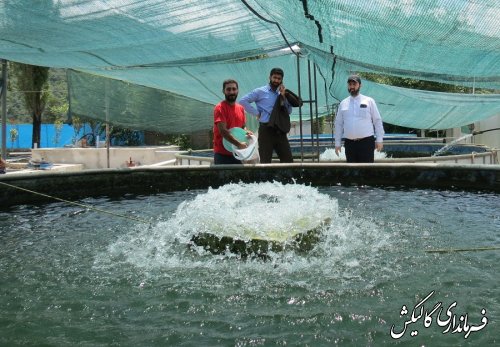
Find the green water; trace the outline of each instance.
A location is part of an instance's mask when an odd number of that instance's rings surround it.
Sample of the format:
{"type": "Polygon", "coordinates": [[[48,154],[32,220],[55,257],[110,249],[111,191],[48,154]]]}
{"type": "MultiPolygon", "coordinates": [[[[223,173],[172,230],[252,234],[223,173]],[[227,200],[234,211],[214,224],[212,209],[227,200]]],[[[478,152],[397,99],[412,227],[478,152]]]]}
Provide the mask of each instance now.
{"type": "Polygon", "coordinates": [[[498,194],[421,190],[405,191],[364,187],[311,187],[275,184],[235,185],[230,190],[190,191],[122,199],[84,199],[85,204],[151,221],[150,225],[58,203],[39,206],[19,206],[0,213],[0,346],[379,346],[383,345],[440,346],[499,346],[500,288],[499,271],[500,251],[433,254],[425,249],[500,246],[500,211],[498,194]],[[333,222],[324,232],[322,240],[307,256],[293,253],[274,254],[270,260],[241,260],[235,255],[214,255],[202,249],[191,249],[185,246],[193,232],[208,228],[217,220],[233,226],[240,222],[261,229],[265,219],[275,215],[275,225],[316,213],[321,217],[330,212],[333,222]],[[467,313],[469,325],[478,327],[485,315],[489,324],[465,338],[463,333],[446,332],[435,321],[426,329],[423,318],[412,324],[400,339],[391,338],[391,327],[400,332],[417,304],[432,291],[436,291],[424,305],[427,311],[441,301],[445,311],[454,302],[456,319],[467,313]],[[408,316],[399,316],[403,305],[408,306],[408,316]],[[228,206],[240,206],[236,216],[228,206]],[[417,329],[418,336],[410,336],[417,329]]]}

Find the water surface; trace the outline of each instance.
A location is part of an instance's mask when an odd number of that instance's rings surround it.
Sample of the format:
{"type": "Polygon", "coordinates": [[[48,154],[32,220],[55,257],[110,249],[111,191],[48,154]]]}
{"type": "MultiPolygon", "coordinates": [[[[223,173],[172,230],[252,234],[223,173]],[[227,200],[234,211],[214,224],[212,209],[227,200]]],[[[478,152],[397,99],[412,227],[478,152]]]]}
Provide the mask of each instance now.
{"type": "Polygon", "coordinates": [[[84,199],[85,204],[148,221],[143,223],[61,203],[40,206],[24,205],[0,213],[0,345],[101,346],[244,346],[295,345],[308,346],[433,345],[499,345],[500,289],[498,275],[500,251],[426,253],[431,249],[484,247],[500,244],[500,211],[497,194],[423,190],[396,190],[367,187],[311,187],[297,184],[261,183],[228,185],[223,188],[116,199],[84,199]],[[236,255],[214,255],[200,247],[186,247],[193,233],[213,229],[235,232],[243,225],[258,230],[290,227],[290,221],[320,219],[331,216],[332,224],[324,230],[322,239],[310,253],[303,255],[292,252],[273,254],[270,260],[241,259],[236,255]],[[427,312],[440,301],[445,311],[456,301],[453,311],[457,319],[467,313],[470,326],[480,326],[482,317],[488,317],[488,325],[465,338],[464,332],[447,333],[435,322],[425,328],[423,318],[408,326],[406,333],[399,339],[392,338],[390,331],[401,332],[418,303],[434,290],[424,305],[427,312]],[[403,304],[408,308],[408,315],[400,315],[403,304]]]}

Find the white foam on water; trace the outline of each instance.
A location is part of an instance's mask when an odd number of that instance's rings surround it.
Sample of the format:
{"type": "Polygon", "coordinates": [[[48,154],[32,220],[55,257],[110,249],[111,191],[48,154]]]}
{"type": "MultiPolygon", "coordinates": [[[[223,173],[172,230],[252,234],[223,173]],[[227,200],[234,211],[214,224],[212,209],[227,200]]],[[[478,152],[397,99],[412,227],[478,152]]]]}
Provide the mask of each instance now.
{"type": "MultiPolygon", "coordinates": [[[[338,157],[337,155],[334,148],[326,148],[324,152],[320,154],[320,158],[319,156],[320,161],[346,161],[345,150],[345,149],[342,145],[340,153],[339,153],[338,157]]],[[[380,152],[376,150],[374,152],[374,159],[383,159],[387,158],[387,154],[384,152],[380,152]]]]}
{"type": "MultiPolygon", "coordinates": [[[[296,273],[298,277],[305,272],[322,280],[333,279],[343,281],[374,279],[372,271],[379,271],[384,250],[391,245],[390,236],[369,220],[352,218],[349,213],[339,212],[337,200],[313,187],[301,184],[284,184],[276,182],[230,184],[199,194],[193,199],[182,202],[170,218],[151,226],[138,225],[108,246],[107,252],[97,256],[94,267],[111,269],[122,266],[132,266],[144,272],[145,277],[163,275],[186,271],[207,270],[223,276],[247,279],[252,273],[260,279],[264,274],[267,278],[292,280],[296,273]],[[238,254],[213,255],[201,247],[188,247],[191,238],[195,233],[204,232],[248,238],[252,235],[263,237],[272,232],[276,238],[291,233],[316,227],[328,217],[332,223],[324,227],[321,239],[312,251],[306,254],[297,254],[293,251],[270,254],[269,260],[255,259],[241,260],[238,254]]],[[[381,276],[391,276],[396,269],[392,265],[381,276]]],[[[262,283],[255,279],[252,284],[257,290],[262,283]]],[[[306,286],[315,286],[313,282],[306,286]]]]}
{"type": "Polygon", "coordinates": [[[222,236],[229,236],[244,239],[272,237],[279,240],[284,239],[294,233],[308,230],[317,226],[320,222],[337,214],[338,208],[337,201],[324,194],[320,194],[317,189],[309,186],[296,184],[283,184],[276,182],[266,182],[268,183],[238,184],[229,184],[217,189],[209,189],[207,193],[198,195],[193,201],[187,201],[180,205],[174,216],[175,222],[188,233],[193,233],[207,232],[222,236]]]}

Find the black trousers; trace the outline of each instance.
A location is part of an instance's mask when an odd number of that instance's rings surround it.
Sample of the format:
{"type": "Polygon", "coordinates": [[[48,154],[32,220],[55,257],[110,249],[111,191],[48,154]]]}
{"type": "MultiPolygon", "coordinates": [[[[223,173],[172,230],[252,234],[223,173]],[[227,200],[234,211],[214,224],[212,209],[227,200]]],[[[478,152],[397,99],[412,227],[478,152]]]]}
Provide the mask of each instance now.
{"type": "Polygon", "coordinates": [[[373,163],[374,161],[375,140],[374,136],[371,136],[355,140],[345,139],[344,145],[346,158],[348,163],[373,163]]]}
{"type": "Polygon", "coordinates": [[[215,165],[224,164],[242,164],[242,162],[238,160],[231,155],[231,156],[224,155],[220,153],[214,153],[214,163],[215,165]]]}
{"type": "Polygon", "coordinates": [[[293,163],[293,158],[289,142],[286,134],[272,127],[267,126],[265,123],[261,123],[259,127],[258,141],[259,149],[260,163],[271,163],[272,161],[273,150],[275,151],[281,163],[293,163]]]}

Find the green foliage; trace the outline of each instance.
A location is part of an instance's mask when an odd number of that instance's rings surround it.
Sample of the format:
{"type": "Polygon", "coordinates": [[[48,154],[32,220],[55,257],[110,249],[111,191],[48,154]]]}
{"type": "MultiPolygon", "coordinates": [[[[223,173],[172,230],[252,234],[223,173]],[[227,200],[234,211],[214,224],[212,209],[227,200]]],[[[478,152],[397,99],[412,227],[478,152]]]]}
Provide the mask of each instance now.
{"type": "Polygon", "coordinates": [[[7,114],[11,123],[27,123],[31,122],[31,117],[26,107],[24,102],[22,93],[17,86],[17,80],[16,76],[12,72],[12,67],[14,63],[10,62],[8,64],[8,69],[9,73],[8,77],[7,100],[7,114]]]}
{"type": "Polygon", "coordinates": [[[36,66],[19,63],[13,63],[11,66],[13,74],[16,78],[17,86],[23,96],[25,106],[29,113],[31,114],[33,127],[32,140],[32,146],[40,146],[41,129],[42,115],[49,97],[48,82],[49,68],[47,67],[36,66]]]}
{"type": "Polygon", "coordinates": [[[73,128],[74,132],[74,137],[73,135],[72,142],[75,143],[78,139],[78,135],[84,124],[84,123],[81,118],[77,116],[73,116],[71,119],[71,124],[73,128]]]}
{"type": "Polygon", "coordinates": [[[402,134],[417,133],[417,131],[416,129],[400,126],[395,125],[387,123],[384,122],[384,129],[386,133],[390,133],[395,134],[393,133],[402,134]]]}
{"type": "MultiPolygon", "coordinates": [[[[106,137],[106,124],[96,119],[80,116],[72,115],[71,121],[75,133],[73,140],[74,143],[85,137],[88,146],[96,146],[97,136],[103,141],[106,137]],[[89,126],[91,130],[83,135],[78,135],[85,124],[89,126]]],[[[109,132],[110,143],[128,146],[137,146],[141,145],[141,139],[139,133],[133,130],[117,126],[109,125],[109,132]]]]}
{"type": "Polygon", "coordinates": [[[54,121],[54,122],[55,133],[53,141],[55,145],[56,144],[59,142],[63,126],[63,119],[64,118],[60,117],[55,120],[54,121]]]}
{"type": "Polygon", "coordinates": [[[72,114],[69,122],[72,126],[74,131],[74,136],[72,137],[72,141],[75,145],[80,140],[85,138],[87,145],[92,146],[96,145],[97,136],[104,138],[103,134],[105,133],[105,126],[99,121],[95,119],[83,116],[72,114]],[[82,129],[86,125],[90,126],[91,131],[86,133],[80,134],[82,129]]]}
{"type": "Polygon", "coordinates": [[[180,150],[188,150],[192,148],[190,136],[186,134],[176,134],[174,135],[168,135],[167,134],[166,139],[169,144],[171,144],[179,146],[180,150]]]}
{"type": "MultiPolygon", "coordinates": [[[[47,84],[45,88],[46,98],[46,105],[43,111],[42,123],[52,123],[60,116],[66,117],[69,108],[67,82],[66,73],[66,69],[56,69],[52,68],[48,70],[48,77],[47,84]]],[[[31,123],[32,119],[31,110],[27,107],[24,96],[28,90],[21,87],[18,75],[18,68],[19,64],[12,62],[8,62],[9,78],[7,98],[7,113],[9,118],[12,123],[31,123]]]]}
{"type": "MultiPolygon", "coordinates": [[[[442,83],[432,81],[412,79],[389,75],[365,72],[360,72],[360,76],[374,82],[389,85],[406,88],[439,92],[472,94],[472,88],[468,87],[442,83]]],[[[478,94],[483,94],[492,93],[492,90],[478,88],[473,91],[478,94]]]]}
{"type": "MultiPolygon", "coordinates": [[[[47,77],[47,82],[42,89],[45,103],[43,114],[44,123],[54,123],[56,131],[53,142],[58,143],[64,122],[66,121],[69,108],[68,91],[66,70],[62,69],[49,69],[47,75],[42,77],[47,77]]],[[[26,80],[26,76],[20,76],[20,69],[26,69],[20,64],[9,62],[11,72],[9,80],[8,107],[8,111],[11,123],[29,123],[32,119],[31,112],[23,98],[27,93],[30,86],[26,80]]],[[[89,124],[92,130],[92,134],[86,134],[89,138],[89,145],[95,144],[95,139],[97,135],[103,135],[104,131],[100,131],[101,122],[87,117],[81,117],[75,115],[70,119],[74,130],[73,143],[79,140],[78,136],[84,124],[89,124]]],[[[133,138],[125,142],[134,143],[133,138]]]]}
{"type": "Polygon", "coordinates": [[[18,63],[11,63],[12,73],[16,78],[17,87],[22,93],[24,101],[26,107],[31,113],[39,115],[43,112],[49,96],[48,86],[47,82],[49,73],[49,68],[18,63]]]}
{"type": "Polygon", "coordinates": [[[112,142],[117,142],[122,145],[129,146],[139,146],[141,143],[139,134],[135,131],[129,129],[113,126],[110,130],[110,138],[112,142]]]}
{"type": "Polygon", "coordinates": [[[312,124],[313,134],[320,134],[324,132],[326,120],[325,121],[325,117],[319,117],[318,119],[314,118],[312,124]]]}
{"type": "Polygon", "coordinates": [[[49,74],[49,79],[48,81],[50,93],[47,102],[47,106],[44,115],[46,122],[51,123],[55,122],[59,118],[66,118],[69,108],[66,74],[65,70],[61,69],[50,69],[49,74]]]}

